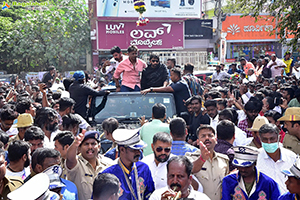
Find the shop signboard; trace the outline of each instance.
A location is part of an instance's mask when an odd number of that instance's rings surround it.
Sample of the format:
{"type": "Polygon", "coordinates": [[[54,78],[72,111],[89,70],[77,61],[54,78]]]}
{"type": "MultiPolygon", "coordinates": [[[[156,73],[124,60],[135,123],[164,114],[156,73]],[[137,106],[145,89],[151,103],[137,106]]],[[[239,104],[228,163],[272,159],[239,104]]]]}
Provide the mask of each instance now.
{"type": "MultiPolygon", "coordinates": [[[[202,1],[200,0],[145,0],[146,11],[142,14],[146,17],[151,18],[149,17],[170,18],[200,18],[201,9],[202,1]]],[[[139,13],[135,12],[133,0],[97,0],[97,17],[137,17],[139,13]]]]}
{"type": "Polygon", "coordinates": [[[213,29],[213,20],[211,19],[202,20],[198,19],[195,19],[191,20],[186,20],[185,23],[185,39],[212,39],[213,29]]]}
{"type": "Polygon", "coordinates": [[[261,15],[259,16],[257,22],[254,17],[249,16],[241,17],[241,15],[235,15],[231,16],[227,16],[225,21],[222,24],[222,30],[227,33],[226,41],[250,41],[261,40],[259,41],[266,40],[276,40],[276,34],[271,34],[276,27],[276,23],[274,18],[266,15],[261,15]]]}
{"type": "Polygon", "coordinates": [[[146,25],[147,26],[137,27],[134,21],[130,22],[99,21],[98,22],[98,42],[98,50],[110,50],[114,46],[118,46],[122,49],[127,49],[131,45],[136,45],[139,49],[143,49],[147,50],[152,49],[184,49],[183,21],[171,22],[152,22],[146,25]]]}

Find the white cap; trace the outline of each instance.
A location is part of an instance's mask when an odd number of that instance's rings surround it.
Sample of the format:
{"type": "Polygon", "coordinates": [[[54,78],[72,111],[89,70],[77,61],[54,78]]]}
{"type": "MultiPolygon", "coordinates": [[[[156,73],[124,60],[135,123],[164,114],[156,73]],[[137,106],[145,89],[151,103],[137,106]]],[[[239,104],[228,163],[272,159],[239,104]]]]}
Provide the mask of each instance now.
{"type": "Polygon", "coordinates": [[[29,180],[23,185],[17,189],[13,191],[7,195],[8,199],[13,200],[21,200],[19,199],[26,200],[34,200],[38,199],[38,198],[43,200],[49,198],[47,198],[51,192],[49,190],[50,179],[49,179],[48,175],[44,174],[45,173],[41,173],[36,175],[29,180]]]}
{"type": "Polygon", "coordinates": [[[113,132],[112,136],[117,144],[127,146],[133,149],[144,149],[147,145],[145,142],[140,139],[140,129],[117,129],[113,132]]]}

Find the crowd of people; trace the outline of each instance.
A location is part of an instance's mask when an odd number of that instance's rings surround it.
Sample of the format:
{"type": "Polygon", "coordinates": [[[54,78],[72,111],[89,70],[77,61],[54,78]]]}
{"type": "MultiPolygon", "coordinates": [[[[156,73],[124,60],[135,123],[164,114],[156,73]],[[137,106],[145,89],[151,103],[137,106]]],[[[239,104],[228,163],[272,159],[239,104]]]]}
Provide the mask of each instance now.
{"type": "Polygon", "coordinates": [[[210,199],[215,200],[226,199],[300,199],[300,160],[297,156],[300,152],[300,91],[298,78],[293,74],[298,72],[298,63],[291,58],[291,53],[286,52],[284,58],[280,59],[273,55],[269,58],[264,56],[249,62],[244,58],[239,59],[240,64],[231,64],[228,70],[223,64],[217,65],[214,74],[202,80],[193,75],[194,65],[187,62],[184,66],[176,65],[176,58],[169,58],[166,64],[161,63],[159,55],[154,53],[150,55],[148,63],[138,58],[138,50],[136,46],[129,46],[128,55],[123,55],[120,48],[116,46],[111,49],[112,59],[103,62],[92,76],[82,71],[76,71],[71,79],[60,79],[55,67],[51,66],[41,81],[24,81],[17,78],[8,83],[0,82],[0,193],[1,199],[17,200],[22,199],[100,200],[184,199],[210,199]],[[151,92],[162,93],[174,93],[177,118],[166,119],[166,106],[154,101],[151,120],[141,119],[141,129],[126,129],[116,119],[111,117],[104,120],[101,125],[101,130],[90,125],[89,116],[102,111],[110,92],[102,89],[108,85],[114,85],[117,92],[140,92],[141,96],[151,92]],[[100,153],[100,145],[102,136],[111,141],[113,145],[107,151],[100,153]],[[90,100],[91,96],[104,96],[101,104],[95,109],[90,109],[90,100]]]}

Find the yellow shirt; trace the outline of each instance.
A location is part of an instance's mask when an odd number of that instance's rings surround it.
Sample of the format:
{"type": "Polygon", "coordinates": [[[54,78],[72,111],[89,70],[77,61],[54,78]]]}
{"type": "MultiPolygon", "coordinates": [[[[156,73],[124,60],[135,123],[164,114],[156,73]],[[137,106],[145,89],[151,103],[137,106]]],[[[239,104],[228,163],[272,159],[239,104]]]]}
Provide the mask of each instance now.
{"type": "Polygon", "coordinates": [[[284,69],[286,74],[290,73],[291,71],[291,65],[293,61],[293,59],[289,59],[289,60],[282,59],[282,60],[286,65],[286,67],[284,69]]]}
{"type": "Polygon", "coordinates": [[[65,167],[67,171],[67,176],[68,180],[72,181],[77,187],[79,200],[87,200],[91,198],[92,192],[93,183],[96,176],[105,169],[113,164],[111,159],[103,156],[104,155],[99,155],[99,157],[97,160],[96,171],[89,162],[80,155],[78,157],[76,166],[72,169],[68,169],[65,161],[65,167]]]}
{"type": "MultiPolygon", "coordinates": [[[[221,198],[222,181],[225,176],[229,173],[229,160],[228,156],[220,153],[214,152],[214,156],[212,160],[207,160],[202,167],[202,168],[199,172],[194,174],[202,185],[203,187],[203,193],[204,193],[212,200],[220,200],[221,198]]],[[[196,160],[200,155],[200,150],[195,151],[197,152],[191,153],[186,153],[186,155],[192,162],[196,160]]]]}

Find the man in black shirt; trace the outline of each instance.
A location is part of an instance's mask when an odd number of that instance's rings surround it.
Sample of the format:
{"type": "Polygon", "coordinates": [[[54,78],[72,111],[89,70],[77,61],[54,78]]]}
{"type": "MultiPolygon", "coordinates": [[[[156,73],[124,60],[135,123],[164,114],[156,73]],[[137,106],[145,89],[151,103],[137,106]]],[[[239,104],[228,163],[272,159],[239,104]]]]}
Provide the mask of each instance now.
{"type": "Polygon", "coordinates": [[[181,116],[181,113],[187,111],[187,109],[184,103],[191,95],[189,88],[187,84],[181,77],[181,69],[177,67],[175,67],[171,69],[171,77],[172,82],[169,86],[165,87],[158,87],[146,89],[141,91],[141,94],[145,95],[149,92],[156,92],[169,93],[173,93],[175,101],[176,107],[176,112],[177,116],[181,116]]]}
{"type": "Polygon", "coordinates": [[[73,76],[75,80],[70,86],[69,89],[70,96],[76,103],[74,107],[75,113],[77,113],[86,119],[87,117],[87,112],[88,106],[87,108],[89,94],[90,95],[93,96],[103,96],[109,94],[109,91],[97,91],[88,86],[84,84],[85,76],[85,75],[83,71],[76,71],[73,76]]]}
{"type": "Polygon", "coordinates": [[[205,124],[210,124],[210,119],[208,115],[206,114],[203,115],[202,112],[201,107],[202,109],[202,100],[200,96],[196,95],[191,98],[190,101],[193,108],[194,114],[192,118],[192,121],[189,127],[188,143],[192,144],[194,142],[197,140],[197,130],[200,125],[205,124]]]}
{"type": "Polygon", "coordinates": [[[45,83],[48,88],[52,87],[52,86],[57,75],[56,70],[57,69],[53,66],[51,66],[47,69],[50,70],[46,73],[44,75],[42,79],[42,82],[45,83]]]}
{"type": "Polygon", "coordinates": [[[150,55],[150,64],[148,64],[147,68],[144,69],[142,73],[141,84],[141,88],[142,90],[147,89],[151,87],[159,87],[164,86],[165,88],[168,84],[168,74],[166,66],[159,61],[159,57],[158,55],[153,53],[153,54],[150,55]]]}

